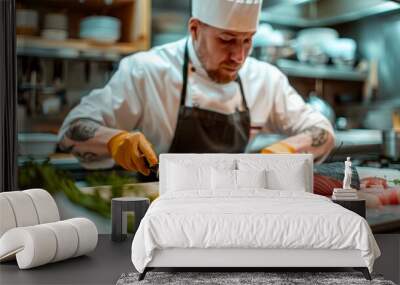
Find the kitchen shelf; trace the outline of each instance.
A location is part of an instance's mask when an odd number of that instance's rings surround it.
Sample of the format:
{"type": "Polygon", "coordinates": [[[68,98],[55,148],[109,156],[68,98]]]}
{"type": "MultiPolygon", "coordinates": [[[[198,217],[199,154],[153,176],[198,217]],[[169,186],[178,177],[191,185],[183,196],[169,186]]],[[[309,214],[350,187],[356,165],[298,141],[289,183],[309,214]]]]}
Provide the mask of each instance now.
{"type": "Polygon", "coordinates": [[[101,44],[82,39],[50,40],[35,36],[27,36],[17,35],[17,56],[33,56],[70,59],[83,59],[113,61],[117,61],[124,56],[139,51],[148,49],[147,40],[144,39],[129,43],[101,44]]]}
{"type": "Polygon", "coordinates": [[[264,1],[263,7],[260,18],[261,22],[279,25],[303,28],[327,26],[335,25],[363,19],[370,16],[382,15],[390,12],[395,13],[400,10],[400,4],[395,1],[379,0],[356,0],[352,1],[344,0],[327,1],[299,0],[295,1],[291,0],[272,0],[270,1],[264,1]]]}
{"type": "Polygon", "coordinates": [[[318,79],[330,79],[334,80],[355,81],[363,82],[368,78],[368,73],[359,71],[341,68],[338,68],[334,66],[330,66],[322,65],[324,66],[312,65],[304,64],[293,60],[279,59],[276,65],[282,72],[288,76],[299,77],[311,78],[318,79]]]}
{"type": "Polygon", "coordinates": [[[119,7],[136,1],[134,0],[70,0],[66,1],[54,0],[18,0],[18,2],[24,4],[29,5],[35,7],[40,7],[45,5],[54,9],[56,8],[60,8],[64,9],[69,8],[73,8],[77,7],[81,9],[90,8],[119,7]]]}

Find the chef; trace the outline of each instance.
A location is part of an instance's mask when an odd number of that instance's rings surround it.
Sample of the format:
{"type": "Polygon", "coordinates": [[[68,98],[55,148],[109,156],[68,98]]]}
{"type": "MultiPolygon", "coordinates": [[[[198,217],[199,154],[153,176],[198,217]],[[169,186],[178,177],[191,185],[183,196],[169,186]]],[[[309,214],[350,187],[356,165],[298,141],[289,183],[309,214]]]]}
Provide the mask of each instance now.
{"type": "Polygon", "coordinates": [[[125,57],[121,61],[118,69],[104,88],[94,90],[87,96],[68,114],[59,132],[60,147],[76,155],[86,168],[107,168],[115,163],[126,169],[149,175],[151,166],[158,164],[156,153],[217,153],[240,153],[244,151],[252,133],[263,131],[285,134],[287,138],[263,149],[261,153],[312,153],[316,159],[323,159],[332,149],[334,138],[333,130],[328,120],[304,102],[301,97],[290,85],[287,78],[276,67],[248,56],[252,46],[252,38],[257,28],[262,0],[192,0],[192,16],[188,24],[190,36],[184,39],[125,57]]]}

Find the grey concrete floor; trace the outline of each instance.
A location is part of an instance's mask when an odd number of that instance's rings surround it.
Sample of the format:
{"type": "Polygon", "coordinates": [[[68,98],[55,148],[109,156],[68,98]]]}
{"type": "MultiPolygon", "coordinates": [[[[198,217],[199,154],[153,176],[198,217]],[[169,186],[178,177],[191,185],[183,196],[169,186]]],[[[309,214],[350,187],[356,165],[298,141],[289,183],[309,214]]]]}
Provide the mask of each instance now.
{"type": "Polygon", "coordinates": [[[19,270],[15,261],[0,264],[0,285],[33,284],[111,284],[115,284],[122,273],[127,272],[132,272],[134,268],[131,261],[130,256],[132,238],[122,242],[116,243],[111,241],[110,235],[99,235],[99,240],[96,249],[88,255],[79,257],[26,270],[19,270]]]}
{"type": "MultiPolygon", "coordinates": [[[[15,261],[4,263],[0,265],[0,285],[33,284],[115,284],[121,274],[125,272],[133,272],[134,268],[131,262],[130,255],[130,250],[132,237],[123,242],[117,243],[111,241],[109,235],[100,235],[98,245],[95,251],[87,255],[56,263],[46,265],[37,268],[26,270],[19,270],[15,261]]],[[[380,234],[375,236],[376,239],[382,252],[382,256],[375,261],[374,273],[379,273],[384,275],[385,279],[391,280],[398,284],[400,283],[400,234],[380,234]]]]}
{"type": "Polygon", "coordinates": [[[400,234],[377,234],[374,235],[377,242],[381,251],[381,256],[376,261],[374,265],[374,272],[382,274],[387,280],[391,280],[397,284],[400,284],[400,234]]]}

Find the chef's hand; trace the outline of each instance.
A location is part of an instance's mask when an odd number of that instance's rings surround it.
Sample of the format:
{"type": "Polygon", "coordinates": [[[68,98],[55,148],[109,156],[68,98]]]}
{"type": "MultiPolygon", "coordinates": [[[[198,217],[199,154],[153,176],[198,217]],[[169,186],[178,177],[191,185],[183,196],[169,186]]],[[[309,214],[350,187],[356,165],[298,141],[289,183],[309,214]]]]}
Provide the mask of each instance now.
{"type": "Polygon", "coordinates": [[[121,131],[121,132],[115,135],[108,141],[107,145],[109,152],[116,163],[128,170],[138,171],[146,176],[150,174],[150,169],[148,168],[157,164],[158,160],[156,155],[150,143],[141,132],[134,132],[130,133],[125,131],[121,131]],[[145,158],[148,162],[146,164],[145,158]]]}
{"type": "Polygon", "coordinates": [[[289,154],[296,153],[296,149],[291,145],[288,143],[281,141],[280,142],[273,144],[261,150],[261,153],[264,154],[289,154]]]}

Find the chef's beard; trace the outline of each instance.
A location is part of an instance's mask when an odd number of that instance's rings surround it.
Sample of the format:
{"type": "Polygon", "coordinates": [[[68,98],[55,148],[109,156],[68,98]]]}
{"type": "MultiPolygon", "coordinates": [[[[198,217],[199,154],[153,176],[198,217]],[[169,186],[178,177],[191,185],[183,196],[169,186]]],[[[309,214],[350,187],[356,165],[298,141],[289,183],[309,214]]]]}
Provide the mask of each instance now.
{"type": "Polygon", "coordinates": [[[237,71],[233,76],[222,72],[218,69],[216,70],[206,70],[207,73],[210,79],[217,83],[224,84],[228,83],[232,81],[236,80],[237,76],[237,71]]]}
{"type": "Polygon", "coordinates": [[[230,82],[236,80],[238,73],[239,72],[235,72],[232,76],[232,74],[228,74],[220,69],[209,69],[205,66],[204,62],[206,62],[205,58],[208,56],[203,53],[201,48],[196,48],[196,53],[202,66],[206,71],[209,78],[213,81],[220,84],[225,84],[230,82]]]}

